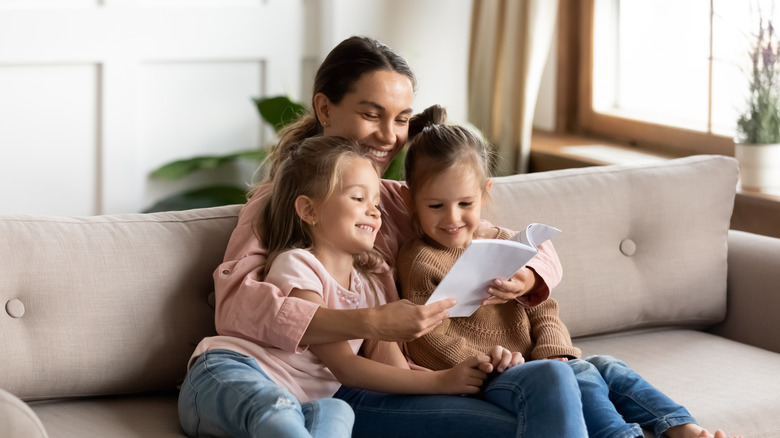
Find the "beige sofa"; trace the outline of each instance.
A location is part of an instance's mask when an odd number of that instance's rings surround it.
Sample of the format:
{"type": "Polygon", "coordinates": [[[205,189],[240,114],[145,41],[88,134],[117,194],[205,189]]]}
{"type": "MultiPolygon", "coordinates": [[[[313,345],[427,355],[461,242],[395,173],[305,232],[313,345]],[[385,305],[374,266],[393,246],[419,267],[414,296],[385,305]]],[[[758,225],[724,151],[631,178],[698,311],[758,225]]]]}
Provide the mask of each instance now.
{"type": "MultiPolygon", "coordinates": [[[[497,178],[486,216],[496,224],[518,229],[531,222],[549,223],[564,230],[554,240],[566,273],[554,294],[577,345],[587,354],[610,354],[623,359],[663,391],[688,407],[705,427],[720,427],[752,438],[780,436],[780,239],[727,230],[738,176],[735,160],[717,156],[698,156],[655,164],[585,168],[497,178]]],[[[211,273],[220,261],[240,207],[233,206],[180,212],[89,217],[4,216],[0,218],[0,299],[4,305],[0,318],[0,437],[182,437],[176,414],[176,385],[183,380],[187,359],[199,339],[214,333],[211,273]]]]}

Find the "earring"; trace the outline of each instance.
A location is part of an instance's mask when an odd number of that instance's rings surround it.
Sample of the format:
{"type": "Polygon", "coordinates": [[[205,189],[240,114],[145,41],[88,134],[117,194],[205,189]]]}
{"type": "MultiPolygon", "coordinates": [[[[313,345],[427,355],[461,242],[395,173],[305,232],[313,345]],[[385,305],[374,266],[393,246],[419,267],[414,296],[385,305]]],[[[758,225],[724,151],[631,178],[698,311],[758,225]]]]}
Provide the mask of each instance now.
{"type": "Polygon", "coordinates": [[[325,121],[323,122],[322,123],[323,127],[328,127],[330,125],[329,122],[325,121]]]}

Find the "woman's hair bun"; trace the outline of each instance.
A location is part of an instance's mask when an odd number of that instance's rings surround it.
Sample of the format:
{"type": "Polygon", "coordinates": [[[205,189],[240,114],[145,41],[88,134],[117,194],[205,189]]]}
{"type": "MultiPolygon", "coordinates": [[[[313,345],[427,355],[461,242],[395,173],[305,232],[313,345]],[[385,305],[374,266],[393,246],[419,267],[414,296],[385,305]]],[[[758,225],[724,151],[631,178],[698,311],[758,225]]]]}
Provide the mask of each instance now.
{"type": "Polygon", "coordinates": [[[420,113],[415,115],[410,119],[409,130],[409,138],[411,138],[422,132],[427,127],[435,125],[442,125],[446,123],[447,115],[446,109],[439,105],[432,105],[420,113]]]}

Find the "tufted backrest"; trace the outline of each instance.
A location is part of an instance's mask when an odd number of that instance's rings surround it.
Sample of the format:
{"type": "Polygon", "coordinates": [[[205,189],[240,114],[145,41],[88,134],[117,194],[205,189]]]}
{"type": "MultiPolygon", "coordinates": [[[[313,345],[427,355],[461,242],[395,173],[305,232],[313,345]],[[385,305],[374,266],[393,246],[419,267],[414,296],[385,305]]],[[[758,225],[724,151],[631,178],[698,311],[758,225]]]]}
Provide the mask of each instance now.
{"type": "Polygon", "coordinates": [[[606,333],[635,328],[669,325],[682,326],[705,326],[722,320],[726,311],[726,276],[727,236],[737,183],[738,167],[734,159],[722,156],[695,156],[651,164],[593,167],[496,178],[491,193],[491,201],[483,216],[497,225],[518,230],[535,221],[559,227],[563,232],[553,239],[563,266],[563,280],[551,295],[559,301],[562,318],[574,336],[606,333]]]}
{"type": "MultiPolygon", "coordinates": [[[[70,218],[34,216],[0,216],[0,339],[0,388],[26,399],[140,392],[174,388],[184,377],[187,360],[198,341],[214,333],[213,310],[208,303],[214,269],[221,262],[228,239],[236,223],[239,205],[179,212],[70,218]]],[[[722,320],[726,307],[726,239],[737,179],[736,160],[719,156],[699,156],[646,165],[595,167],[497,178],[491,192],[492,204],[484,216],[496,224],[517,230],[532,222],[550,223],[564,231],[553,239],[564,268],[563,282],[552,293],[561,304],[561,314],[574,337],[649,326],[670,325],[704,326],[722,320]]]]}
{"type": "Polygon", "coordinates": [[[184,377],[188,358],[201,338],[214,333],[213,309],[208,305],[208,297],[213,289],[212,272],[221,261],[231,232],[237,221],[238,206],[177,212],[69,218],[36,216],[0,216],[0,304],[0,387],[24,399],[138,392],[174,388],[184,377]]]}

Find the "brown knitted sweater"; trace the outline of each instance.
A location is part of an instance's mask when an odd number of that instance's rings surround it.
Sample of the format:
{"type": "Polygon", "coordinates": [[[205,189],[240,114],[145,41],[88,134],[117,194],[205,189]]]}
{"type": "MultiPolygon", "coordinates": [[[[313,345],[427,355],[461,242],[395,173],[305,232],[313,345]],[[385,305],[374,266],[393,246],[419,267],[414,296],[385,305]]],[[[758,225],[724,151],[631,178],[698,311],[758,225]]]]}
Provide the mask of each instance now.
{"type": "MultiPolygon", "coordinates": [[[[431,332],[406,345],[409,356],[417,364],[433,370],[448,369],[472,355],[487,353],[497,344],[511,351],[521,352],[526,361],[558,356],[581,357],[581,351],[572,345],[568,330],[559,318],[557,301],[550,298],[535,307],[525,307],[515,300],[503,304],[482,306],[468,318],[449,318],[431,332]]],[[[406,243],[398,254],[397,269],[402,297],[416,304],[424,304],[464,250],[459,248],[446,248],[426,236],[406,243]]],[[[509,230],[501,229],[498,238],[507,239],[511,236],[509,230]]]]}

